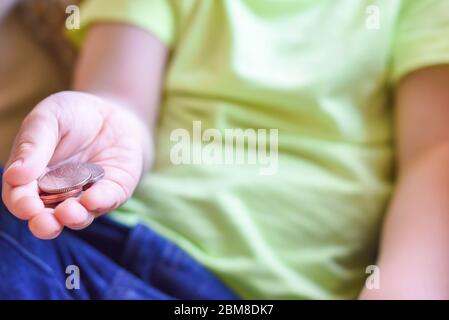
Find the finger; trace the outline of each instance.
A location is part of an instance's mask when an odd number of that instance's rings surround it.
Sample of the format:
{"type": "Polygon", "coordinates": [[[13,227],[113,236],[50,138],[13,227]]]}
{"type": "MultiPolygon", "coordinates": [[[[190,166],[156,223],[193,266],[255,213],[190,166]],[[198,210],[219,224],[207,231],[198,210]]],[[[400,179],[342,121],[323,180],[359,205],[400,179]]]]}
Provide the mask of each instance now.
{"type": "Polygon", "coordinates": [[[53,213],[53,209],[45,208],[43,211],[28,221],[30,231],[38,238],[46,240],[53,239],[57,237],[61,233],[63,229],[63,225],[60,224],[58,220],[54,217],[53,213]]]}
{"type": "Polygon", "coordinates": [[[88,212],[84,206],[80,204],[77,200],[73,198],[69,198],[64,201],[57,206],[54,211],[54,214],[57,220],[63,225],[75,230],[79,230],[84,228],[91,224],[94,218],[94,214],[88,212]]]}
{"type": "Polygon", "coordinates": [[[96,183],[82,194],[79,201],[86,209],[97,214],[103,214],[112,210],[116,208],[126,201],[128,194],[122,186],[116,182],[108,179],[102,179],[96,183]]]}
{"type": "Polygon", "coordinates": [[[15,186],[27,184],[36,179],[43,173],[53,154],[58,140],[58,123],[56,117],[49,112],[34,111],[27,116],[24,121],[18,134],[16,137],[4,176],[4,181],[10,185],[15,186]]]}
{"type": "Polygon", "coordinates": [[[13,214],[18,218],[24,220],[28,220],[40,213],[44,209],[44,205],[38,195],[37,188],[37,183],[38,182],[34,181],[30,183],[22,186],[14,187],[10,186],[9,184],[5,183],[2,190],[2,195],[3,201],[6,206],[12,214],[13,214]]]}

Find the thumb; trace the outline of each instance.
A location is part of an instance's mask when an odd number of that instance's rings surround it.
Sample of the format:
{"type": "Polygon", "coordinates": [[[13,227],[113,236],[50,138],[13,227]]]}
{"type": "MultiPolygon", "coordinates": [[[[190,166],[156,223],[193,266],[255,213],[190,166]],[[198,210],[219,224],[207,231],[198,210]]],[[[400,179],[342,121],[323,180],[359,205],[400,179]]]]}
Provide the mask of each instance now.
{"type": "Polygon", "coordinates": [[[12,149],[9,161],[7,163],[7,167],[3,177],[5,182],[13,186],[15,186],[27,184],[36,179],[43,173],[53,154],[59,138],[58,127],[58,121],[54,114],[48,110],[40,110],[38,111],[33,111],[27,116],[23,122],[20,130],[15,139],[12,149]]]}

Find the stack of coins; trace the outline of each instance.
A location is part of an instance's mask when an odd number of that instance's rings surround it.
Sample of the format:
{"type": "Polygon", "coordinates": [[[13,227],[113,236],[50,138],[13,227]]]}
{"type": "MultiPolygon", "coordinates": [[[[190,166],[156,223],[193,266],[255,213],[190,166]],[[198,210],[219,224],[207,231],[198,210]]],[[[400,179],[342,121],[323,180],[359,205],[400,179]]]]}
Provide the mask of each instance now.
{"type": "Polygon", "coordinates": [[[38,186],[40,190],[40,197],[45,205],[53,205],[61,202],[70,197],[76,197],[80,195],[82,191],[86,190],[96,182],[100,180],[104,175],[104,171],[101,166],[91,163],[66,163],[51,168],[48,172],[38,179],[38,186]]]}

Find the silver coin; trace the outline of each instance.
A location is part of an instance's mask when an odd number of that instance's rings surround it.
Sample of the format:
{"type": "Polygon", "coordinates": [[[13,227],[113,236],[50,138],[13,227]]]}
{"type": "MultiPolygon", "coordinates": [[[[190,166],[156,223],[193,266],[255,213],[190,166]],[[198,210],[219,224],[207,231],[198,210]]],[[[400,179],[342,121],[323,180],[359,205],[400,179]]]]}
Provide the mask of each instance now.
{"type": "Polygon", "coordinates": [[[92,163],[88,163],[86,164],[89,169],[91,173],[91,177],[89,183],[90,184],[92,184],[98,181],[103,178],[105,173],[103,168],[99,165],[92,163]]]}
{"type": "Polygon", "coordinates": [[[83,186],[83,191],[87,190],[89,188],[95,183],[101,179],[102,179],[105,174],[104,170],[101,166],[91,163],[87,163],[86,165],[88,166],[91,172],[91,177],[89,181],[86,185],[83,186]]]}
{"type": "Polygon", "coordinates": [[[41,191],[48,193],[62,193],[70,191],[76,189],[81,188],[90,181],[92,175],[89,167],[82,163],[67,163],[53,167],[44,175],[38,180],[38,185],[41,191]]]}

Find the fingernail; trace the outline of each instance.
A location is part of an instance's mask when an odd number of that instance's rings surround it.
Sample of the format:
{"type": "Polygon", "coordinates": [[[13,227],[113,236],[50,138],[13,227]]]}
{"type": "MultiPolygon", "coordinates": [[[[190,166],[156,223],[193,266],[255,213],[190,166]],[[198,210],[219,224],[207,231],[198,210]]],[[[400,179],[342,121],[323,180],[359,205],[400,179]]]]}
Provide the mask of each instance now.
{"type": "Polygon", "coordinates": [[[70,228],[76,230],[84,229],[85,228],[89,226],[93,221],[95,217],[93,214],[89,214],[88,212],[86,219],[82,222],[75,224],[71,225],[70,228]]]}
{"type": "Polygon", "coordinates": [[[7,170],[11,169],[12,168],[21,166],[23,164],[23,160],[21,159],[19,159],[17,160],[10,165],[7,170]]]}
{"type": "Polygon", "coordinates": [[[62,233],[63,230],[61,229],[56,229],[55,231],[49,234],[48,239],[45,240],[52,240],[57,237],[60,233],[62,233]]]}

